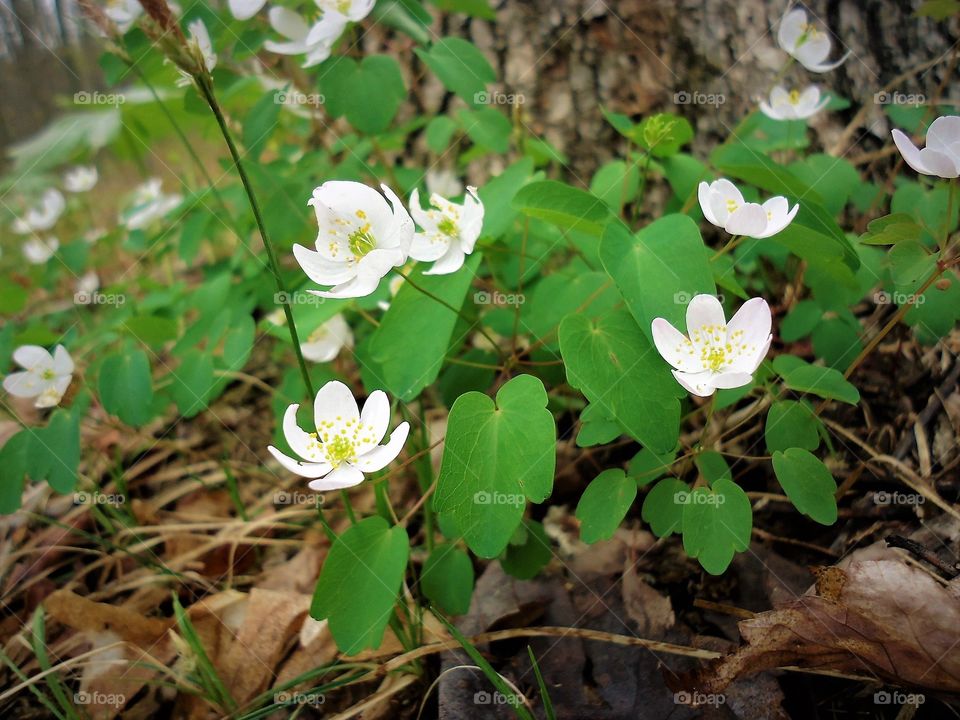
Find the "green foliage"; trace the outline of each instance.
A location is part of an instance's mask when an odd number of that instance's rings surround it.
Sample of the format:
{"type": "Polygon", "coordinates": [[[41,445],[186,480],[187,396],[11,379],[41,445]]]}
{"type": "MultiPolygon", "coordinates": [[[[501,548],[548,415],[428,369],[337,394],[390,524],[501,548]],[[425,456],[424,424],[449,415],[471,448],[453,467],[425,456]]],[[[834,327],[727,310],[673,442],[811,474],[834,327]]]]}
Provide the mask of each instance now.
{"type": "Polygon", "coordinates": [[[808,451],[800,447],[793,447],[784,451],[774,451],[772,463],[778,480],[797,510],[823,525],[831,525],[836,521],[838,512],[835,496],[837,486],[830,472],[824,464],[808,451]]]}
{"type": "Polygon", "coordinates": [[[604,471],[590,482],[583,494],[576,508],[576,516],[581,524],[581,539],[588,544],[611,538],[637,496],[637,484],[635,480],[626,476],[621,469],[611,469],[604,471]]]}

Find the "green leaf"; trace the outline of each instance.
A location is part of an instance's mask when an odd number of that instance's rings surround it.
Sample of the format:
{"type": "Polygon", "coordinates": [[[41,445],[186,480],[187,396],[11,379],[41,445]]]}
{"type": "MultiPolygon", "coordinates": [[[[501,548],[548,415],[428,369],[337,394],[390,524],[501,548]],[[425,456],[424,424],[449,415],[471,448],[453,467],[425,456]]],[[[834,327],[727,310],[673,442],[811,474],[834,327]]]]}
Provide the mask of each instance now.
{"type": "Polygon", "coordinates": [[[316,620],[328,619],[331,632],[339,650],[349,656],[368,648],[375,649],[382,643],[384,631],[391,617],[408,561],[409,540],[404,528],[399,526],[390,527],[382,517],[374,516],[364,519],[349,528],[335,540],[325,561],[315,589],[310,614],[316,620]]]}
{"type": "Polygon", "coordinates": [[[752,528],[752,509],[749,499],[742,489],[729,479],[721,478],[710,488],[700,486],[683,497],[683,543],[685,552],[692,558],[696,558],[707,572],[714,575],[722,574],[730,564],[735,553],[745,551],[749,545],[752,528]]]}
{"type": "Polygon", "coordinates": [[[440,80],[447,89],[453,92],[468,104],[475,106],[484,104],[487,84],[495,81],[496,74],[480,50],[470,42],[456,37],[446,37],[436,42],[428,49],[416,48],[415,52],[440,80]]]}
{"type": "Polygon", "coordinates": [[[638,486],[642,487],[658,479],[668,472],[674,461],[676,454],[676,450],[664,453],[655,453],[648,448],[642,448],[630,461],[627,468],[627,474],[637,482],[638,486]]]}
{"type": "Polygon", "coordinates": [[[510,166],[479,189],[478,194],[485,207],[482,236],[494,238],[500,237],[510,229],[517,214],[513,207],[512,202],[520,188],[527,183],[533,172],[534,167],[533,160],[529,158],[523,158],[510,166]]]}
{"type": "Polygon", "coordinates": [[[867,232],[860,236],[860,242],[870,245],[893,245],[903,241],[919,241],[922,234],[922,229],[912,216],[906,213],[895,213],[873,220],[868,224],[867,232]]]}
{"type": "Polygon", "coordinates": [[[631,134],[634,140],[642,147],[650,151],[654,157],[667,157],[676,154],[681,146],[693,139],[693,128],[685,118],[673,114],[661,113],[645,118],[641,123],[631,134]]]}
{"type": "Polygon", "coordinates": [[[277,101],[277,91],[270,90],[255,104],[248,114],[244,122],[242,134],[242,141],[253,161],[257,159],[276,126],[282,104],[277,101]]]}
{"type": "Polygon", "coordinates": [[[493,107],[486,107],[475,110],[464,109],[459,112],[458,118],[464,131],[473,142],[497,153],[505,153],[509,151],[512,126],[508,118],[493,107]]]}
{"type": "Polygon", "coordinates": [[[644,501],[642,509],[642,519],[649,524],[653,533],[658,537],[664,537],[676,532],[681,532],[683,516],[683,504],[677,501],[677,497],[684,497],[683,493],[689,493],[689,488],[687,484],[674,477],[668,477],[661,480],[651,488],[644,501]]]}
{"type": "Polygon", "coordinates": [[[125,423],[134,427],[145,425],[153,416],[153,388],[149,361],[143,350],[133,349],[126,352],[117,353],[109,356],[102,363],[99,375],[99,392],[101,403],[107,412],[118,417],[125,423]]]}
{"type": "Polygon", "coordinates": [[[768,412],[765,427],[765,438],[768,452],[783,451],[793,447],[814,450],[819,446],[820,438],[818,427],[819,423],[812,411],[805,403],[791,400],[782,400],[773,403],[768,412]]]}
{"type": "Polygon", "coordinates": [[[425,596],[435,604],[445,613],[452,615],[462,615],[468,611],[475,581],[473,565],[467,553],[453,545],[437,545],[425,561],[420,579],[420,584],[425,596]]]}
{"type": "Polygon", "coordinates": [[[482,393],[470,392],[457,399],[450,411],[445,444],[435,498],[435,506],[438,512],[451,514],[470,548],[480,557],[493,558],[503,551],[521,520],[527,500],[542,502],[552,491],[556,454],[556,430],[553,417],[547,409],[547,394],[540,380],[530,375],[518,375],[499,388],[495,402],[482,393]]]}
{"type": "Polygon", "coordinates": [[[633,200],[638,192],[640,175],[636,163],[632,163],[628,166],[625,162],[619,160],[609,162],[600,167],[591,180],[590,189],[591,193],[605,202],[613,212],[619,213],[624,204],[633,200]]]}
{"type": "Polygon", "coordinates": [[[840,372],[835,369],[812,365],[794,356],[782,355],[774,359],[773,364],[774,369],[783,379],[788,388],[795,391],[813,394],[826,399],[833,399],[853,405],[859,403],[860,395],[856,387],[846,380],[840,372]]]}
{"type": "Polygon", "coordinates": [[[613,278],[630,311],[647,337],[651,337],[651,324],[654,318],[662,317],[678,328],[685,327],[686,306],[695,294],[716,294],[708,253],[696,224],[687,215],[671,214],[663,217],[647,226],[635,236],[618,223],[610,224],[601,242],[600,256],[607,273],[613,278]]]}
{"type": "Polygon", "coordinates": [[[512,538],[500,559],[501,566],[507,574],[522,580],[528,580],[536,576],[552,557],[550,541],[541,523],[526,519],[521,527],[521,532],[515,533],[522,539],[516,543],[512,538]]]}
{"type": "Polygon", "coordinates": [[[888,255],[892,278],[895,284],[899,286],[909,286],[929,276],[934,270],[936,266],[936,256],[932,254],[918,241],[906,241],[897,244],[890,251],[888,255]]]}
{"type": "Polygon", "coordinates": [[[608,275],[601,272],[576,272],[572,278],[564,271],[545,276],[535,287],[521,317],[524,334],[529,334],[534,342],[544,340],[546,347],[558,347],[557,332],[561,322],[567,315],[578,314],[595,317],[605,313],[621,300],[608,275]]]}
{"type": "Polygon", "coordinates": [[[630,508],[637,495],[637,484],[635,480],[627,477],[621,469],[610,469],[602,472],[586,488],[577,506],[575,515],[581,524],[581,539],[588,544],[611,538],[630,508]]]}
{"type": "Polygon", "coordinates": [[[605,227],[614,218],[608,206],[600,198],[561,182],[550,180],[546,180],[527,184],[516,195],[513,201],[513,207],[526,215],[544,220],[564,229],[575,229],[597,237],[602,235],[605,227]]]}
{"type": "Polygon", "coordinates": [[[496,20],[496,14],[490,6],[489,0],[431,0],[439,9],[451,12],[458,12],[483,19],[490,20],[496,20]]]}
{"type": "Polygon", "coordinates": [[[171,382],[170,391],[180,413],[187,418],[193,417],[206,408],[214,382],[214,368],[212,356],[207,352],[197,349],[191,349],[182,356],[180,364],[176,371],[171,373],[171,382]]]}
{"type": "Polygon", "coordinates": [[[580,418],[581,425],[576,438],[577,447],[588,447],[610,443],[624,433],[623,429],[615,419],[611,418],[604,407],[592,404],[588,404],[581,413],[580,418]]]}
{"type": "Polygon", "coordinates": [[[831,525],[837,520],[838,512],[835,495],[837,486],[832,474],[822,462],[805,449],[795,447],[782,452],[774,452],[772,461],[774,470],[779,482],[797,510],[823,525],[831,525]]]}
{"type": "Polygon", "coordinates": [[[810,300],[802,300],[785,316],[780,326],[780,337],[785,342],[794,342],[810,334],[820,322],[823,316],[823,311],[816,301],[810,300]]]}
{"type": "Polygon", "coordinates": [[[711,486],[720,479],[733,480],[731,471],[725,459],[720,453],[708,450],[702,452],[695,456],[695,464],[700,474],[707,482],[711,486]]]}
{"type": "Polygon", "coordinates": [[[915,14],[919,17],[931,17],[936,20],[941,21],[953,16],[960,12],[960,2],[957,0],[924,0],[920,7],[916,10],[915,14]]]}
{"type": "Polygon", "coordinates": [[[323,91],[327,110],[336,118],[344,114],[352,126],[362,133],[372,135],[384,132],[390,125],[402,101],[407,95],[398,63],[393,57],[385,55],[368,55],[359,63],[349,57],[339,56],[324,64],[325,72],[321,75],[320,86],[323,91]]]}
{"type": "Polygon", "coordinates": [[[124,328],[136,339],[153,348],[159,348],[166,343],[176,339],[178,334],[177,323],[172,319],[156,315],[136,315],[124,321],[124,328]]]}
{"type": "Polygon", "coordinates": [[[0,449],[0,465],[3,469],[3,479],[0,483],[0,514],[10,514],[19,510],[26,476],[28,472],[33,440],[32,431],[25,428],[9,438],[0,449]]]}
{"type": "Polygon", "coordinates": [[[560,345],[568,380],[571,385],[581,390],[591,403],[603,408],[606,415],[617,420],[626,432],[656,452],[666,452],[675,448],[679,433],[680,406],[678,398],[683,391],[671,375],[669,368],[629,314],[623,310],[615,310],[597,319],[577,314],[566,316],[560,327],[560,345]]]}
{"type": "MultiPolygon", "coordinates": [[[[371,339],[370,352],[374,361],[380,364],[383,372],[383,381],[391,394],[406,402],[410,401],[437,378],[459,317],[456,313],[420,291],[409,282],[404,282],[371,339]]],[[[425,275],[413,272],[413,279],[416,285],[456,308],[461,307],[480,261],[481,254],[475,251],[458,272],[446,275],[425,275]]]]}
{"type": "Polygon", "coordinates": [[[77,471],[80,458],[80,439],[79,414],[60,408],[53,413],[46,427],[36,431],[30,447],[31,456],[28,460],[28,471],[34,480],[46,478],[49,485],[56,491],[62,494],[72,492],[77,482],[77,471]]]}
{"type": "Polygon", "coordinates": [[[442,115],[431,119],[426,128],[424,134],[428,146],[435,154],[441,154],[448,148],[453,135],[457,129],[457,124],[452,118],[442,115]]]}

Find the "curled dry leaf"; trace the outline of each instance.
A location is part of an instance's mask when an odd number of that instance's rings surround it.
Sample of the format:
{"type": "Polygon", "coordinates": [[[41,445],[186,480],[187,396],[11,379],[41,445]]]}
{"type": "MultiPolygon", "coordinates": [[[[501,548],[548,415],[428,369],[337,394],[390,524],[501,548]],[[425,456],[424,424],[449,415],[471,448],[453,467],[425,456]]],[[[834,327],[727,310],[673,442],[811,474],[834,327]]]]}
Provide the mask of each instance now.
{"type": "Polygon", "coordinates": [[[897,559],[852,562],[846,569],[834,568],[818,576],[818,585],[827,595],[811,592],[770,611],[738,623],[744,643],[737,651],[679,679],[680,688],[707,693],[719,693],[733,680],[775,667],[801,666],[871,677],[894,684],[948,692],[960,692],[960,654],[955,651],[960,642],[960,596],[953,587],[946,587],[926,573],[897,559]]]}

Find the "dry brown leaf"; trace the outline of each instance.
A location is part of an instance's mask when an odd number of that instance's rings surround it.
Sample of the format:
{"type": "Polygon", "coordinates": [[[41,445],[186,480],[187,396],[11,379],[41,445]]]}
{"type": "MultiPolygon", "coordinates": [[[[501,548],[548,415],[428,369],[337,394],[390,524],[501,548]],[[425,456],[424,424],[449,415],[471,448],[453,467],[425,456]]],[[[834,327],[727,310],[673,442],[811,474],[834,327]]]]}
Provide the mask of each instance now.
{"type": "Polygon", "coordinates": [[[960,693],[960,653],[955,651],[960,643],[960,597],[928,574],[900,560],[870,560],[853,562],[844,570],[832,568],[830,587],[836,599],[808,593],[776,609],[738,623],[745,644],[734,652],[681,679],[680,687],[707,693],[721,692],[732,680],[779,666],[799,666],[869,676],[894,684],[960,693]],[[844,582],[838,582],[836,573],[844,573],[844,582]]]}

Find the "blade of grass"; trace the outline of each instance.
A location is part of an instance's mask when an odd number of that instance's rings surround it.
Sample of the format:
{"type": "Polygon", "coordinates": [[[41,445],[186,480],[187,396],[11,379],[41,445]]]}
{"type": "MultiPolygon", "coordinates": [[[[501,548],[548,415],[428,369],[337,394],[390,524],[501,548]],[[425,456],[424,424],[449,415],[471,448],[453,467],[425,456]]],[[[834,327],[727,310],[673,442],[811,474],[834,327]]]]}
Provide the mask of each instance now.
{"type": "MultiPolygon", "coordinates": [[[[38,606],[33,615],[31,626],[31,632],[32,648],[42,671],[50,671],[52,666],[47,651],[45,640],[45,620],[43,606],[38,606]]],[[[53,672],[44,677],[49,690],[68,718],[75,718],[79,720],[80,716],[75,709],[74,704],[68,697],[68,691],[58,673],[53,672]]]]}
{"type": "Polygon", "coordinates": [[[223,683],[205,650],[201,641],[195,629],[176,595],[174,593],[173,602],[175,617],[181,634],[195,656],[197,671],[199,675],[200,684],[220,708],[225,710],[234,711],[237,707],[236,702],[223,683]]]}
{"type": "Polygon", "coordinates": [[[556,715],[546,685],[544,681],[536,659],[531,647],[528,644],[527,649],[538,685],[545,714],[547,720],[556,720],[556,715]]]}

